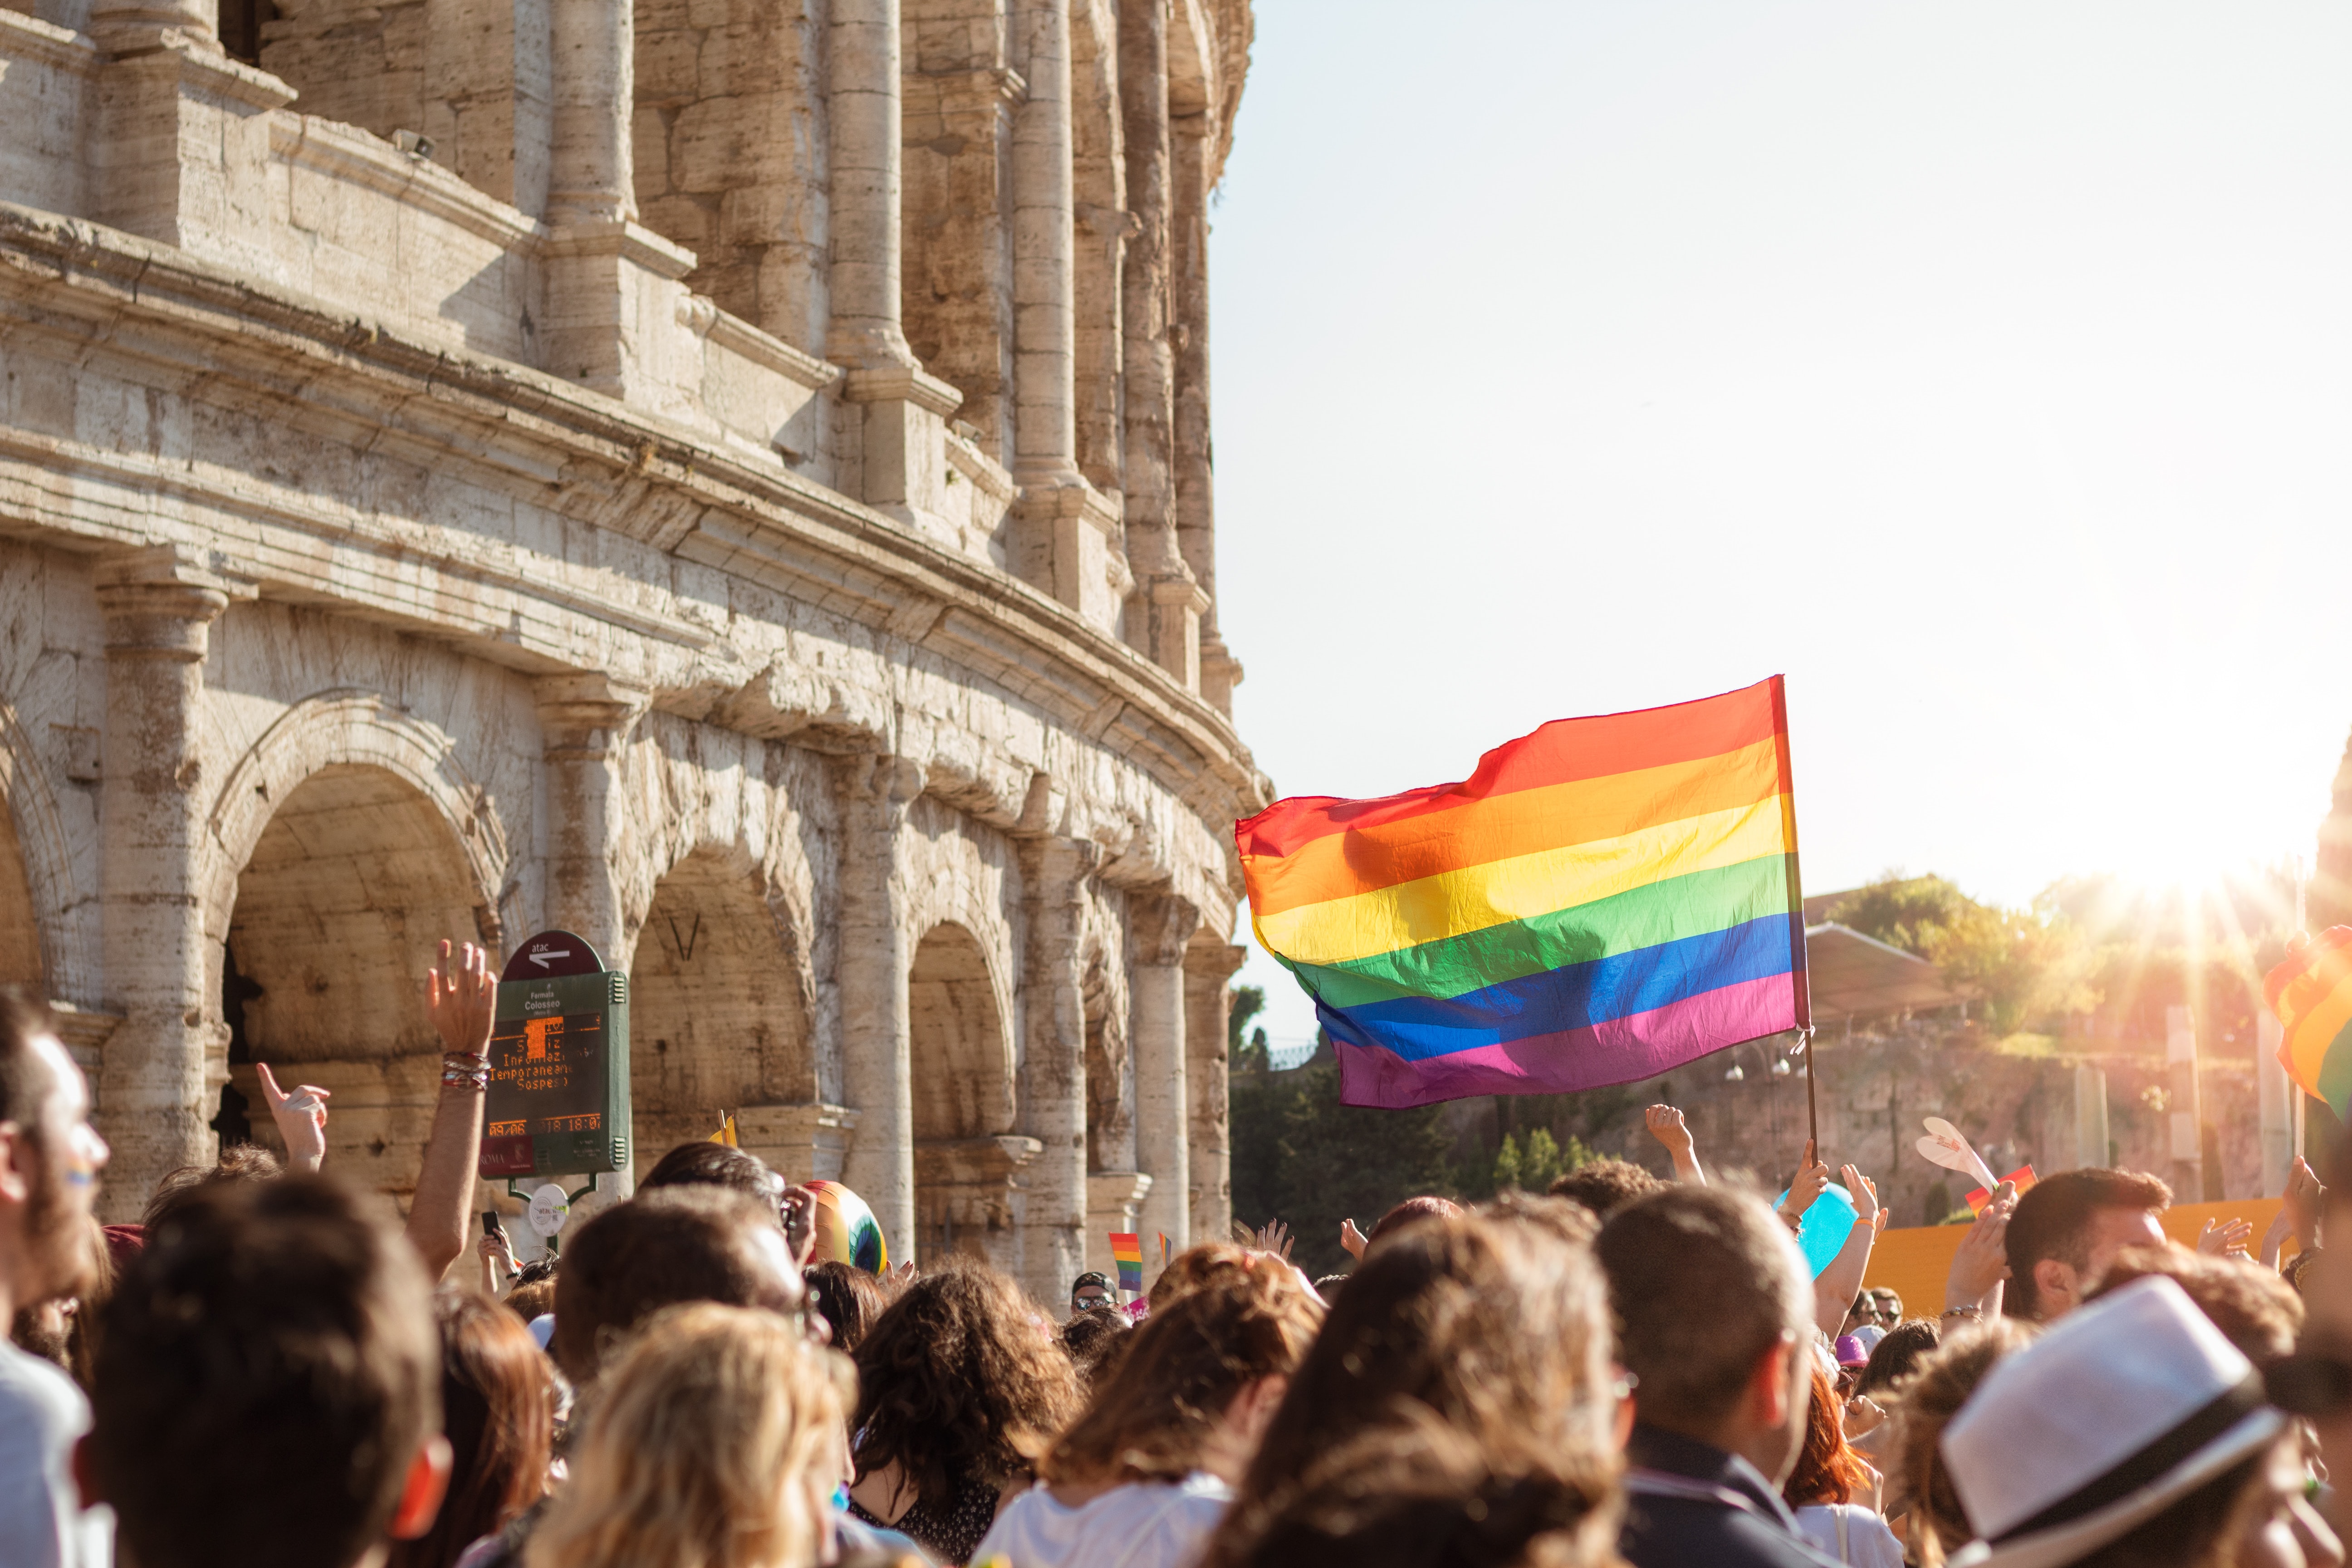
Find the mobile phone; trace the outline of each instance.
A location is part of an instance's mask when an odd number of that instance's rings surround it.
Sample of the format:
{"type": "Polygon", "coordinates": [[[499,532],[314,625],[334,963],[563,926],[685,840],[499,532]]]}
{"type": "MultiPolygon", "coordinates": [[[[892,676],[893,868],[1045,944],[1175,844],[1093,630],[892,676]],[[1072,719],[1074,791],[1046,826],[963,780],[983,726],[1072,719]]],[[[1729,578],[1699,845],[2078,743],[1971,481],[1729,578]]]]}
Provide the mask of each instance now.
{"type": "Polygon", "coordinates": [[[483,1212],[482,1217],[483,1228],[485,1235],[502,1237],[506,1235],[499,1215],[494,1210],[483,1212]]]}

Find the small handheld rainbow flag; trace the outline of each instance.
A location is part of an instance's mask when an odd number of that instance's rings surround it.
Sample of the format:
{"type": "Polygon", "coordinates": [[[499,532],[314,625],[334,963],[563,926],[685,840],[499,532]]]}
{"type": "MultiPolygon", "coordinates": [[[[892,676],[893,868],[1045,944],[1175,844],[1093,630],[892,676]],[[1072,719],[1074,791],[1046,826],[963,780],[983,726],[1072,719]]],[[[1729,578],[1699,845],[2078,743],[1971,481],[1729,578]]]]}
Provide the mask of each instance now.
{"type": "Polygon", "coordinates": [[[2268,973],[2264,984],[2264,999],[2284,1027],[2279,1057],[2290,1079],[2305,1092],[2326,1102],[2340,1119],[2352,1112],[2352,927],[2331,926],[2315,938],[2298,936],[2290,942],[2286,959],[2268,973]]]}
{"type": "Polygon", "coordinates": [[[1118,1279],[1118,1288],[1124,1291],[1139,1294],[1142,1289],[1142,1256],[1139,1233],[1108,1233],[1118,1279]]]}
{"type": "Polygon", "coordinates": [[[1561,1092],[1639,1080],[1724,1047],[1809,1023],[1801,900],[1783,682],[1778,676],[1739,691],[1667,708],[1553,722],[1487,753],[1469,780],[1373,800],[1286,798],[1235,828],[1257,938],[1308,992],[1339,1059],[1343,1103],[1398,1109],[1475,1095],[1561,1092]]]}

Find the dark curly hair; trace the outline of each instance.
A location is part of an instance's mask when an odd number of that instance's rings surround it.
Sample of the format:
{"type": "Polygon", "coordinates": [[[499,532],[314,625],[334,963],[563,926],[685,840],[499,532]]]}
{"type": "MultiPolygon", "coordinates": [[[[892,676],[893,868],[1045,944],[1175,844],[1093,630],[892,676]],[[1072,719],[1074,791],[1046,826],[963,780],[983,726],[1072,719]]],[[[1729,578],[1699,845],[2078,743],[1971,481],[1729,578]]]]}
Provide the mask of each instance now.
{"type": "Polygon", "coordinates": [[[1663,1189],[1666,1184],[1641,1166],[1615,1158],[1591,1159],[1554,1179],[1548,1190],[1549,1195],[1566,1198],[1580,1204],[1602,1219],[1633,1201],[1663,1189]]]}
{"type": "Polygon", "coordinates": [[[860,1435],[855,1463],[859,1479],[894,1461],[921,1503],[936,1510],[951,1507],[956,1492],[976,1476],[1001,1483],[1033,1476],[1034,1464],[1076,1415],[1080,1399],[1070,1358],[1035,1325],[1036,1310],[1011,1279],[974,1260],[955,1258],[916,1280],[874,1323],[856,1351],[860,1398],[849,1429],[860,1435]]]}

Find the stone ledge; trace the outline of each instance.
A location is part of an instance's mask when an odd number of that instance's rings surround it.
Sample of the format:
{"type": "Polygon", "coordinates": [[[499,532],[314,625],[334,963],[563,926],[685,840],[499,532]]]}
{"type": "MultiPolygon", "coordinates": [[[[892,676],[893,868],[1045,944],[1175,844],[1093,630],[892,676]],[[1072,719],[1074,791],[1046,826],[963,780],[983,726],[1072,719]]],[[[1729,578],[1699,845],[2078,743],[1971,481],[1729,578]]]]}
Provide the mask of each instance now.
{"type": "Polygon", "coordinates": [[[58,68],[79,75],[95,77],[105,62],[95,43],[86,35],[11,10],[0,9],[0,59],[18,59],[58,68]]]}
{"type": "Polygon", "coordinates": [[[345,123],[306,115],[289,114],[274,118],[270,130],[272,153],[295,165],[312,169],[333,179],[383,194],[431,216],[440,218],[509,250],[529,250],[543,243],[550,232],[537,220],[478,191],[448,170],[400,151],[369,132],[345,123]]]}
{"type": "MultiPolygon", "coordinates": [[[[295,388],[313,405],[341,390],[380,425],[386,407],[428,408],[436,426],[469,426],[509,470],[539,452],[549,469],[569,472],[601,464],[637,499],[586,520],[635,538],[629,524],[683,514],[682,528],[662,522],[662,546],[699,563],[793,590],[845,616],[880,626],[911,595],[926,595],[950,607],[923,640],[934,647],[955,624],[1011,635],[1000,668],[1031,673],[1013,688],[1034,701],[1039,665],[1055,666],[1066,699],[1044,702],[1055,720],[1098,740],[1115,726],[1178,768],[1161,782],[1190,803],[1213,777],[1244,810],[1261,803],[1257,775],[1229,719],[1132,648],[1011,574],[932,542],[776,462],[739,452],[566,380],[502,360],[423,342],[290,289],[268,286],[164,245],[81,220],[0,202],[0,294],[66,289],[76,297],[58,307],[71,318],[143,317],[157,331],[184,338],[188,365],[223,382],[295,388]],[[1186,736],[1181,759],[1150,737],[1158,730],[1186,736]]],[[[423,616],[413,603],[373,603],[331,565],[317,583],[287,584],[311,601],[456,637],[480,656],[537,674],[574,668],[578,638],[538,647],[517,639],[520,625],[423,616]]],[[[717,655],[711,630],[576,594],[583,613],[717,655]]],[[[311,509],[271,505],[187,479],[211,502],[314,534],[323,520],[311,509]]],[[[551,591],[482,562],[449,563],[446,570],[518,594],[544,598],[551,591]]],[[[408,539],[373,539],[348,524],[341,530],[374,551],[446,564],[408,539]]],[[[39,531],[89,534],[89,543],[151,542],[56,517],[39,531]]],[[[278,596],[278,573],[254,572],[278,596]]],[[[163,474],[125,475],[149,485],[163,474]]]]}

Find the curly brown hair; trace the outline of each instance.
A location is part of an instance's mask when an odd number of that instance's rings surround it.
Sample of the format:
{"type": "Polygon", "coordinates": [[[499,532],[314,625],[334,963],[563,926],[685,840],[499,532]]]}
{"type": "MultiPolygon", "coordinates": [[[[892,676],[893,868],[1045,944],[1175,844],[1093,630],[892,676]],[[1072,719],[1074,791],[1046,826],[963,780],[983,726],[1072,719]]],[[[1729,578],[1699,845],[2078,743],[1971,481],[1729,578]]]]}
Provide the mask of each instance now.
{"type": "Polygon", "coordinates": [[[922,1504],[938,1510],[950,1507],[957,1491],[976,1476],[1001,1484],[1034,1475],[1034,1466],[1078,1412],[1077,1383],[1070,1359],[1039,1325],[1040,1315],[1013,1279],[972,1259],[955,1258],[917,1279],[881,1314],[856,1349],[859,1402],[849,1429],[860,1435],[855,1463],[858,1479],[894,1462],[922,1504]]]}
{"type": "Polygon", "coordinates": [[[1131,1335],[1115,1375],[1101,1381],[1087,1409],[1053,1447],[1040,1468],[1049,1480],[1082,1483],[1180,1479],[1197,1468],[1204,1442],[1217,1421],[1244,1388],[1265,1377],[1288,1377],[1323,1322],[1324,1308],[1292,1268],[1261,1253],[1244,1276],[1195,1289],[1150,1317],[1131,1335]]]}
{"type": "Polygon", "coordinates": [[[1937,1350],[1925,1358],[1915,1376],[1900,1385],[1893,1480],[1909,1503],[1913,1521],[1907,1535],[1918,1561],[1927,1568],[1939,1568],[1946,1555],[1976,1537],[1940,1456],[1940,1438],[1946,1426],[1997,1361],[2032,1342],[2037,1326],[2014,1318],[1999,1318],[1948,1336],[1937,1350]]]}

